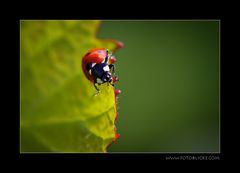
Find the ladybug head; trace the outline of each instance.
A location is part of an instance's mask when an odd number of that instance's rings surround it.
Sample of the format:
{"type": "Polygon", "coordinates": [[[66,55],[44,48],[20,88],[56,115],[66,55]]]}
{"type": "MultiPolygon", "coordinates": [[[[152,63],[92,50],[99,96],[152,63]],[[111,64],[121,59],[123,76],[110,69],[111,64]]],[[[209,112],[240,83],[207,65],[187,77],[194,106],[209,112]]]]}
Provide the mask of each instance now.
{"type": "Polygon", "coordinates": [[[105,63],[98,63],[100,64],[95,64],[90,70],[95,82],[96,83],[101,84],[107,82],[112,82],[112,73],[110,71],[110,67],[113,65],[109,65],[105,63]]]}
{"type": "Polygon", "coordinates": [[[111,73],[107,71],[106,73],[105,71],[101,79],[103,82],[111,82],[112,80],[112,74],[111,73]]]}

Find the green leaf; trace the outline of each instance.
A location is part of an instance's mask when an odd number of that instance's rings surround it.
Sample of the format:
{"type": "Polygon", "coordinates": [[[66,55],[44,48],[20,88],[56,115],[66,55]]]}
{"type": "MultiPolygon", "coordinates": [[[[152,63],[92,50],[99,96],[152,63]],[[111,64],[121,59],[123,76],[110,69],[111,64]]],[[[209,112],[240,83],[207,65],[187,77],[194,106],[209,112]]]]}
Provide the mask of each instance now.
{"type": "Polygon", "coordinates": [[[110,85],[105,84],[100,86],[101,93],[97,96],[94,96],[96,91],[93,85],[84,75],[82,71],[81,62],[82,58],[90,49],[98,47],[104,47],[112,51],[117,48],[116,41],[112,40],[101,40],[96,38],[96,33],[101,21],[78,21],[72,20],[56,21],[52,20],[46,21],[38,21],[24,20],[20,22],[20,51],[20,97],[21,101],[20,110],[20,126],[21,152],[106,152],[107,146],[115,140],[115,121],[117,110],[115,100],[114,88],[110,85]]]}

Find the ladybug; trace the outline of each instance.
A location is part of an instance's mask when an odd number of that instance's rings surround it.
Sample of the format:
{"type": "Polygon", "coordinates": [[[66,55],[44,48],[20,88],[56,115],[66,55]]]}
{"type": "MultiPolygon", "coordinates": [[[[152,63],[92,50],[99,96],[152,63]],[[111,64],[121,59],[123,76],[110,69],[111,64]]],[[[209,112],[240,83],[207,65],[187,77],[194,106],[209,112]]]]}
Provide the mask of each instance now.
{"type": "Polygon", "coordinates": [[[100,85],[107,82],[107,83],[112,85],[113,87],[114,85],[114,83],[117,77],[115,76],[114,75],[115,71],[115,67],[113,63],[115,63],[116,59],[109,53],[108,49],[102,48],[96,48],[91,50],[83,57],[82,62],[82,68],[85,75],[90,81],[94,83],[94,86],[99,94],[100,90],[99,89],[96,85],[96,84],[100,85]]]}

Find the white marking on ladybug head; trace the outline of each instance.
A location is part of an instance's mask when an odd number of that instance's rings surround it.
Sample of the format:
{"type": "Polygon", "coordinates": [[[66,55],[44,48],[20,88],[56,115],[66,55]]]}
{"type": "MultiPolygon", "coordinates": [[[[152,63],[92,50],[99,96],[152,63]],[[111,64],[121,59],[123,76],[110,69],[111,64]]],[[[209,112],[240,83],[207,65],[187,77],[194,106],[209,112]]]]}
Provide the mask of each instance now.
{"type": "Polygon", "coordinates": [[[93,63],[91,64],[92,68],[97,64],[95,63],[93,63]]]}
{"type": "Polygon", "coordinates": [[[97,78],[97,82],[98,84],[102,84],[104,82],[99,78],[97,78]]]}
{"type": "Polygon", "coordinates": [[[103,68],[103,69],[105,72],[110,70],[108,65],[104,67],[103,68]]]}

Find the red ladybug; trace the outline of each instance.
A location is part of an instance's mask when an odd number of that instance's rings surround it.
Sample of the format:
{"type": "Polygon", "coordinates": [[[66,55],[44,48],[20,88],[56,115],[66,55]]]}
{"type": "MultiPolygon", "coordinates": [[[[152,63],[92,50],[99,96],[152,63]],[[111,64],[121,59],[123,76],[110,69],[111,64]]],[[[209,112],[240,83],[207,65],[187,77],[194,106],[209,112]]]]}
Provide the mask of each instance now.
{"type": "Polygon", "coordinates": [[[100,85],[107,82],[114,86],[114,84],[113,84],[117,78],[118,77],[114,76],[115,68],[114,64],[116,60],[109,52],[107,49],[103,48],[96,48],[91,50],[83,57],[82,62],[82,68],[84,73],[89,80],[94,83],[94,86],[98,92],[100,91],[96,84],[100,85]]]}

